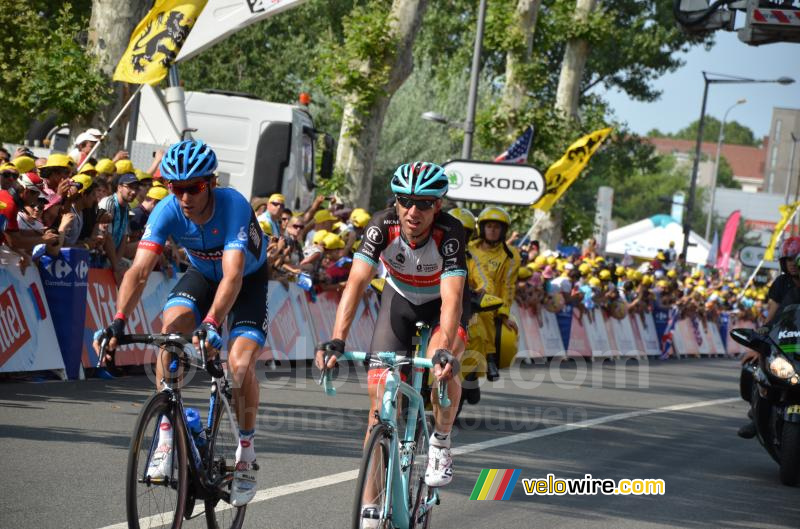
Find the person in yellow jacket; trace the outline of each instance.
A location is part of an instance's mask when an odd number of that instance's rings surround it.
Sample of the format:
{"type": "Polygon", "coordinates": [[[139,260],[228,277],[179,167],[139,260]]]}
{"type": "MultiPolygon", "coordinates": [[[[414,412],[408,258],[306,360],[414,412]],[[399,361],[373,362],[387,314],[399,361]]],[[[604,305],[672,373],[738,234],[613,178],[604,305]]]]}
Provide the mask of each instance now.
{"type": "Polygon", "coordinates": [[[488,206],[478,215],[478,237],[469,244],[469,250],[486,282],[486,293],[499,297],[503,300],[503,306],[496,311],[479,313],[478,318],[486,337],[485,351],[487,355],[487,378],[491,381],[499,378],[498,363],[499,365],[500,338],[502,334],[502,325],[517,333],[516,323],[510,317],[510,311],[515,295],[516,285],[521,258],[516,248],[508,246],[505,241],[511,221],[510,216],[502,207],[488,206]]]}

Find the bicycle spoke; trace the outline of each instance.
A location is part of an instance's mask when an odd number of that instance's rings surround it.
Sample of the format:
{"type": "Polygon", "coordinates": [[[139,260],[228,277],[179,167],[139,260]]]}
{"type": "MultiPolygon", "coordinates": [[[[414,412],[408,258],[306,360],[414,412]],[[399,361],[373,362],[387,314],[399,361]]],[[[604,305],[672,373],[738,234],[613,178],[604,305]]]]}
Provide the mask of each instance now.
{"type": "Polygon", "coordinates": [[[235,461],[235,455],[239,440],[237,427],[232,415],[232,411],[225,398],[218,398],[217,403],[220,408],[220,413],[209,441],[209,452],[208,456],[211,462],[210,480],[216,484],[218,496],[216,500],[206,500],[205,505],[207,526],[211,529],[238,529],[243,523],[246,507],[235,508],[228,503],[235,461]]]}

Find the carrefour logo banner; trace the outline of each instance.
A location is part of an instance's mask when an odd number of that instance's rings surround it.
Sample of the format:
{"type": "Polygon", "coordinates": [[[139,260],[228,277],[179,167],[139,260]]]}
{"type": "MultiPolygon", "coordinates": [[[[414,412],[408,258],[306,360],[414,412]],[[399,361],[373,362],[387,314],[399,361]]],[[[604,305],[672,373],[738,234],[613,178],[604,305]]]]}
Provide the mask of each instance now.
{"type": "Polygon", "coordinates": [[[461,160],[453,160],[443,165],[449,180],[447,197],[453,200],[459,200],[503,204],[530,205],[538,201],[545,192],[545,182],[541,173],[533,166],[490,162],[481,162],[461,160]]]}

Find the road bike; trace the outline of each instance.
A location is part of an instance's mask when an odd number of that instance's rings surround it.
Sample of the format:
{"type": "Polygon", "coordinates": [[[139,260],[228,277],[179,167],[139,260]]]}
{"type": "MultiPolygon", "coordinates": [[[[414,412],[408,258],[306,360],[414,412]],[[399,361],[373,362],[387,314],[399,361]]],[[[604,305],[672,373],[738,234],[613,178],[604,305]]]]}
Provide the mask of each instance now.
{"type": "MultiPolygon", "coordinates": [[[[371,429],[361,462],[354,504],[352,529],[361,529],[362,515],[365,506],[375,506],[371,513],[379,529],[426,529],[430,527],[433,507],[441,502],[437,488],[427,486],[424,480],[428,456],[429,427],[421,392],[426,369],[433,368],[433,361],[424,357],[430,336],[430,326],[421,322],[416,324],[419,338],[414,355],[409,357],[392,352],[367,353],[363,352],[346,352],[341,356],[349,361],[380,363],[381,381],[384,386],[382,405],[375,424],[371,429]],[[410,365],[412,370],[412,384],[401,381],[401,369],[410,365]]],[[[320,381],[328,395],[335,395],[331,370],[324,369],[320,381]]],[[[439,383],[439,404],[445,408],[451,406],[447,394],[447,384],[439,383]]]]}
{"type": "MultiPolygon", "coordinates": [[[[118,339],[118,345],[145,344],[160,347],[168,355],[163,365],[167,366],[161,384],[162,389],[148,399],[138,417],[130,444],[126,478],[126,506],[128,526],[133,529],[163,527],[179,529],[184,521],[204,514],[208,529],[240,529],[244,521],[246,506],[234,507],[230,505],[230,492],[235,464],[235,454],[238,443],[238,430],[230,404],[232,397],[231,389],[218,355],[207,360],[202,330],[197,334],[200,341],[199,354],[191,344],[191,337],[175,333],[163,334],[124,335],[118,339]],[[193,435],[188,424],[180,387],[182,382],[194,369],[204,370],[211,376],[210,395],[206,422],[200,433],[193,435]],[[164,479],[152,479],[146,475],[151,458],[157,448],[159,427],[163,416],[169,418],[173,431],[173,445],[172,468],[164,479]],[[194,510],[197,501],[203,501],[204,510],[195,515],[194,510]]],[[[102,339],[99,359],[104,357],[108,339],[102,339]]]]}

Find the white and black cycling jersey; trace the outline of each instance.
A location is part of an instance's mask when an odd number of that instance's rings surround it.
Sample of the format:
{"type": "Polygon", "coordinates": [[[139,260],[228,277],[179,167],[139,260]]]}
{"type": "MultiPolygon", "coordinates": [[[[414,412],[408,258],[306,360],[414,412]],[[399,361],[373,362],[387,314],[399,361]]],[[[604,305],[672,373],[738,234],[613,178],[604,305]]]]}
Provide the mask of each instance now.
{"type": "Polygon", "coordinates": [[[389,208],[374,215],[365,230],[362,241],[354,257],[377,267],[380,259],[387,271],[386,280],[405,298],[415,306],[440,298],[440,282],[442,278],[450,276],[466,276],[465,235],[461,222],[447,213],[443,212],[438,213],[435,219],[428,239],[420,245],[414,245],[406,240],[401,233],[400,221],[394,208],[389,208]]]}

